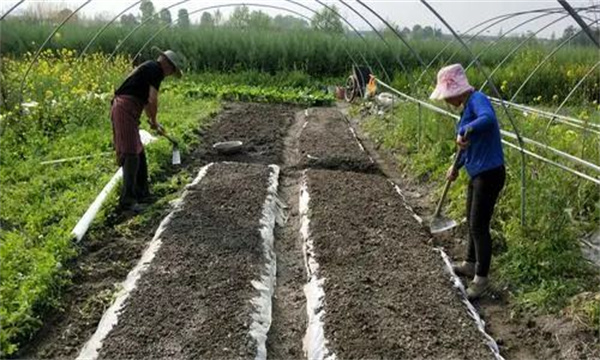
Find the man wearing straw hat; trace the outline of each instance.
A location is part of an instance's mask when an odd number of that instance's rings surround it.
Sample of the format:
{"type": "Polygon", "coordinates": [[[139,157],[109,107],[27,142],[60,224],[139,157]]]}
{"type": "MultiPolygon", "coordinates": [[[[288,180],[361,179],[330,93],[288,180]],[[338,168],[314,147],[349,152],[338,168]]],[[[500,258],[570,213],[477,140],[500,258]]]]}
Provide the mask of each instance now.
{"type": "Polygon", "coordinates": [[[125,210],[130,210],[137,213],[142,210],[141,202],[150,195],[148,181],[147,164],[144,150],[139,133],[140,119],[143,111],[147,115],[150,126],[160,134],[164,134],[164,128],[157,122],[158,94],[161,82],[167,76],[173,75],[177,77],[181,77],[181,61],[179,55],[170,50],[163,52],[159,50],[160,54],[156,61],[152,60],[144,62],[133,70],[117,90],[111,104],[111,118],[113,133],[113,140],[118,163],[123,168],[123,183],[120,195],[119,206],[125,210]]]}
{"type": "Polygon", "coordinates": [[[474,89],[469,83],[463,67],[458,63],[441,69],[438,74],[437,85],[430,98],[436,100],[443,100],[456,107],[464,106],[457,128],[457,144],[463,151],[457,168],[451,166],[447,173],[447,179],[453,181],[457,178],[459,169],[464,166],[470,178],[467,191],[467,201],[466,206],[469,229],[469,240],[466,260],[453,266],[455,272],[473,279],[467,289],[468,299],[476,299],[486,292],[489,284],[488,277],[492,253],[492,241],[490,233],[490,224],[496,202],[505,182],[504,158],[498,121],[492,105],[486,95],[474,89]]]}

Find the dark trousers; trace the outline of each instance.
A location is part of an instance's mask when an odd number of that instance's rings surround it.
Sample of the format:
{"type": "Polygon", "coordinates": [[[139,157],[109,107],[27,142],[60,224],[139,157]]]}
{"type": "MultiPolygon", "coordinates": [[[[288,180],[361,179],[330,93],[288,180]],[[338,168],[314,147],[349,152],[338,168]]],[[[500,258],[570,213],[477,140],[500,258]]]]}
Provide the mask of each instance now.
{"type": "Polygon", "coordinates": [[[123,169],[123,185],[121,191],[119,204],[122,206],[129,206],[136,203],[149,195],[148,173],[145,153],[143,150],[140,154],[124,154],[120,155],[119,162],[123,169]]]}
{"type": "Polygon", "coordinates": [[[504,165],[482,173],[471,179],[468,186],[466,207],[467,213],[467,221],[469,228],[469,239],[467,259],[468,262],[476,263],[476,275],[486,277],[489,271],[492,252],[492,242],[490,232],[490,224],[496,202],[505,182],[506,175],[504,165]]]}

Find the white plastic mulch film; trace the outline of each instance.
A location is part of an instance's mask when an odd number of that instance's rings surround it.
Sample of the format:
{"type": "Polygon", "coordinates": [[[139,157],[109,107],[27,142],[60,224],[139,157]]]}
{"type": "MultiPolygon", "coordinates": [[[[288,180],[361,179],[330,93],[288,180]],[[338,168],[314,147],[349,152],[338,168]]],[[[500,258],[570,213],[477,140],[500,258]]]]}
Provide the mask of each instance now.
{"type": "Polygon", "coordinates": [[[299,209],[300,219],[300,233],[303,244],[304,259],[308,278],[308,283],[304,286],[304,290],[307,301],[307,308],[308,324],[305,336],[303,340],[303,347],[305,354],[309,360],[321,360],[323,359],[332,360],[336,359],[335,354],[326,348],[328,343],[325,337],[323,323],[325,294],[323,287],[324,279],[319,277],[319,265],[316,260],[313,241],[310,236],[309,226],[310,222],[309,215],[309,207],[310,197],[308,191],[306,172],[303,175],[300,193],[299,209]]]}
{"type": "Polygon", "coordinates": [[[260,360],[267,360],[266,342],[272,319],[272,298],[274,293],[276,277],[276,256],[274,250],[274,231],[276,224],[282,224],[284,221],[283,206],[279,199],[277,194],[280,169],[277,165],[269,165],[271,172],[269,178],[269,184],[260,222],[260,232],[263,243],[263,253],[265,260],[265,264],[260,279],[252,281],[252,286],[258,291],[258,295],[251,300],[254,310],[252,314],[252,322],[250,326],[250,336],[255,340],[257,347],[257,353],[255,359],[260,360]]]}

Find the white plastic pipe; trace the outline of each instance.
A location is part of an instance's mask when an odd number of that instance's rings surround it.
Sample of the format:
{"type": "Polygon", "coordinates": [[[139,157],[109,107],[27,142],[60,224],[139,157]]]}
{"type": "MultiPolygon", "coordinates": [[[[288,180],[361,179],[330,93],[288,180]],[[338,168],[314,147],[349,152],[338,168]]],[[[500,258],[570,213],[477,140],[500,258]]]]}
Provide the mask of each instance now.
{"type": "MultiPolygon", "coordinates": [[[[112,190],[123,176],[122,168],[119,168],[117,171],[105,186],[78,222],[72,231],[72,234],[78,243],[82,239],[104,202],[112,190]]],[[[156,140],[158,140],[145,130],[140,130],[140,137],[144,145],[146,145],[156,140]]]]}

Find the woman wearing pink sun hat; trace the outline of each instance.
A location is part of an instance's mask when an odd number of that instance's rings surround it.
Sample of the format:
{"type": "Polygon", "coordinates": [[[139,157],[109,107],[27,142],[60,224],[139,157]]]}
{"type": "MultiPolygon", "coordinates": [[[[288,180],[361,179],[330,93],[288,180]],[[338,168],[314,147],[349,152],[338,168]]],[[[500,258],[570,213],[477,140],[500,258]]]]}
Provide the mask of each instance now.
{"type": "Polygon", "coordinates": [[[505,175],[504,159],[499,126],[494,109],[487,96],[473,88],[469,83],[463,67],[458,63],[440,69],[437,78],[437,85],[430,98],[436,100],[443,100],[456,107],[464,106],[456,128],[457,144],[463,151],[457,168],[451,166],[447,173],[447,179],[453,181],[457,178],[460,168],[465,167],[470,179],[467,191],[466,211],[469,228],[469,240],[466,260],[453,266],[456,273],[473,278],[467,289],[468,299],[474,299],[483,295],[489,287],[488,276],[492,252],[490,224],[496,202],[505,182],[505,175]]]}

